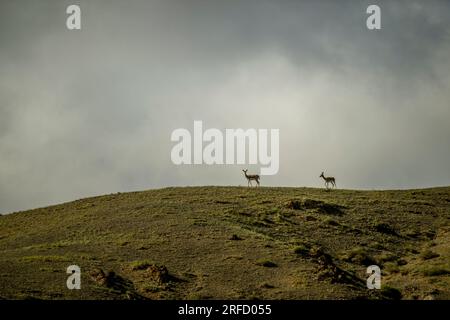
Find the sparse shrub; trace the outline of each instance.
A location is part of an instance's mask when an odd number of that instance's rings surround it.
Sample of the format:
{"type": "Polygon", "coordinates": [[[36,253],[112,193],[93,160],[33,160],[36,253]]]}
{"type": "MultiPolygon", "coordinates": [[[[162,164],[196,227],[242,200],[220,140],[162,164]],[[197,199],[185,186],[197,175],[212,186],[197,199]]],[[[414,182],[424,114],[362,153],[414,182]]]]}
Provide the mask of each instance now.
{"type": "Polygon", "coordinates": [[[324,203],[320,205],[318,212],[327,214],[338,215],[343,215],[344,212],[342,210],[343,207],[339,205],[330,203],[324,203]]]}
{"type": "Polygon", "coordinates": [[[301,255],[308,255],[309,253],[309,248],[303,245],[299,245],[294,248],[294,253],[301,255]]]}
{"type": "Polygon", "coordinates": [[[275,286],[267,283],[263,283],[261,286],[261,288],[270,289],[275,288],[275,286]]]}
{"type": "Polygon", "coordinates": [[[269,260],[266,260],[263,259],[259,260],[255,263],[258,265],[271,268],[276,267],[277,267],[277,264],[269,260]]]}
{"type": "Polygon", "coordinates": [[[144,270],[148,268],[150,266],[154,264],[154,263],[148,260],[141,260],[139,261],[134,261],[131,263],[130,264],[131,269],[135,271],[138,270],[144,270]]]}
{"type": "Polygon", "coordinates": [[[279,212],[279,209],[275,207],[274,207],[270,209],[269,209],[268,213],[271,214],[275,214],[279,212]]]}
{"type": "Polygon", "coordinates": [[[406,248],[408,251],[415,255],[420,253],[415,246],[411,245],[407,245],[406,248]]]}
{"type": "Polygon", "coordinates": [[[282,216],[286,217],[290,217],[296,214],[293,213],[285,210],[279,212],[282,216]]]}
{"type": "Polygon", "coordinates": [[[423,260],[429,260],[440,256],[440,255],[430,250],[424,250],[426,251],[422,252],[421,257],[423,260]]]}
{"type": "Polygon", "coordinates": [[[339,223],[333,219],[328,217],[328,218],[325,219],[324,222],[325,223],[332,226],[339,226],[339,223]]]}
{"type": "Polygon", "coordinates": [[[436,236],[436,231],[432,230],[429,230],[423,233],[423,235],[427,238],[431,240],[433,240],[436,236]]]}
{"type": "Polygon", "coordinates": [[[420,232],[416,231],[418,230],[412,230],[411,228],[409,231],[408,229],[405,233],[406,236],[412,238],[418,238],[420,236],[420,232]]]}
{"type": "Polygon", "coordinates": [[[400,258],[394,254],[390,253],[384,253],[377,257],[377,261],[379,261],[381,263],[397,261],[400,258]]]}
{"type": "Polygon", "coordinates": [[[287,208],[295,210],[301,210],[302,208],[302,202],[299,200],[292,200],[288,202],[286,206],[287,208]]]}
{"type": "Polygon", "coordinates": [[[345,255],[343,256],[343,260],[349,262],[351,262],[367,266],[375,264],[377,264],[376,260],[370,255],[366,252],[365,248],[359,247],[361,248],[356,248],[352,250],[345,255]]]}
{"type": "Polygon", "coordinates": [[[133,271],[138,271],[148,280],[161,284],[166,283],[177,278],[173,277],[175,276],[170,275],[166,266],[158,264],[153,263],[147,260],[141,261],[135,261],[129,264],[133,271]]]}
{"type": "Polygon", "coordinates": [[[373,242],[375,243],[371,243],[370,246],[371,247],[378,250],[383,250],[384,248],[384,247],[381,243],[377,242],[373,242]]]}
{"type": "Polygon", "coordinates": [[[339,205],[328,203],[322,201],[311,199],[306,198],[302,200],[297,200],[297,199],[289,201],[286,205],[287,208],[297,210],[301,210],[316,209],[320,213],[330,214],[341,215],[343,214],[342,209],[343,207],[339,205]]]}
{"type": "Polygon", "coordinates": [[[147,278],[148,278],[161,284],[166,283],[172,280],[177,280],[175,276],[170,275],[166,266],[160,266],[154,265],[147,269],[147,278]]]}
{"type": "Polygon", "coordinates": [[[440,267],[433,267],[431,268],[430,268],[423,270],[423,274],[426,276],[437,276],[446,275],[450,274],[450,270],[446,268],[440,267]]]}
{"type": "Polygon", "coordinates": [[[390,224],[384,223],[379,223],[374,226],[374,227],[376,231],[382,233],[392,235],[398,235],[394,228],[389,225],[390,224]]]}
{"type": "Polygon", "coordinates": [[[398,266],[402,266],[407,264],[407,261],[403,259],[399,259],[397,262],[397,263],[398,266]]]}
{"type": "Polygon", "coordinates": [[[381,292],[382,296],[388,299],[395,300],[400,300],[402,297],[401,291],[399,289],[385,285],[383,287],[382,285],[381,292]]]}
{"type": "Polygon", "coordinates": [[[321,201],[305,198],[302,202],[302,206],[306,208],[307,209],[313,209],[318,208],[324,203],[321,201]]]}
{"type": "Polygon", "coordinates": [[[243,239],[238,236],[239,235],[234,234],[230,237],[230,240],[241,240],[243,239]]]}
{"type": "Polygon", "coordinates": [[[89,272],[89,273],[93,281],[99,285],[108,287],[111,293],[115,293],[119,294],[135,292],[132,285],[132,282],[118,275],[112,270],[105,272],[101,269],[95,269],[89,272]]]}
{"type": "Polygon", "coordinates": [[[351,232],[355,234],[361,234],[362,232],[359,228],[352,226],[351,225],[350,230],[351,232]]]}
{"type": "Polygon", "coordinates": [[[400,270],[397,264],[391,262],[387,262],[389,263],[384,264],[383,269],[389,273],[398,273],[400,270]]]}

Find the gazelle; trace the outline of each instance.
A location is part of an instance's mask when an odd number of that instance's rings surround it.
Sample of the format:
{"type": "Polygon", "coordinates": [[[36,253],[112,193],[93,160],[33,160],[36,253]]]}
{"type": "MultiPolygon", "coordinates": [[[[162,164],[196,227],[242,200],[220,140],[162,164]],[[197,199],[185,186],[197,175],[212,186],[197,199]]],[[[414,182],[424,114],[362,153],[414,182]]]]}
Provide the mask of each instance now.
{"type": "Polygon", "coordinates": [[[326,177],[325,178],[324,173],[323,171],[319,177],[322,177],[324,179],[326,188],[328,189],[329,183],[333,184],[332,185],[332,187],[336,188],[336,184],[335,179],[334,177],[326,177]]]}
{"type": "Polygon", "coordinates": [[[244,174],[248,181],[248,186],[252,186],[251,180],[255,180],[257,184],[258,188],[260,184],[259,182],[260,176],[256,174],[254,175],[247,175],[247,173],[248,169],[244,169],[246,170],[241,170],[245,173],[244,174]]]}

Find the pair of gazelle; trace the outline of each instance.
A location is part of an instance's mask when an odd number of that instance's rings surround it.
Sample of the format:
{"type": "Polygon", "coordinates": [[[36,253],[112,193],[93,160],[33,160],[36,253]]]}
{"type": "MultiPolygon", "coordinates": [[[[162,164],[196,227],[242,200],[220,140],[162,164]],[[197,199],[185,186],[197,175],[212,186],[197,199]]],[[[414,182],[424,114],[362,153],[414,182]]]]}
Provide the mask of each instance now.
{"type": "MultiPolygon", "coordinates": [[[[252,180],[256,181],[258,187],[260,186],[259,179],[260,181],[260,176],[256,174],[254,175],[248,175],[247,173],[248,169],[244,169],[246,170],[241,170],[243,171],[245,176],[248,181],[248,186],[252,186],[251,180],[252,182],[252,180]]],[[[323,178],[324,179],[326,188],[327,188],[328,190],[330,182],[332,187],[336,188],[336,182],[334,177],[326,177],[325,178],[324,173],[323,171],[319,177],[323,178]]]]}

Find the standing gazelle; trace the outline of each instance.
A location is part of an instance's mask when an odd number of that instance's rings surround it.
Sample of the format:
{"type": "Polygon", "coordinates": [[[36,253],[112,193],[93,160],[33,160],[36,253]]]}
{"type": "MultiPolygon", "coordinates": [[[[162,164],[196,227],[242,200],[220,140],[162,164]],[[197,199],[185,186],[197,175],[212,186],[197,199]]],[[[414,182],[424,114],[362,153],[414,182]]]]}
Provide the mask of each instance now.
{"type": "Polygon", "coordinates": [[[322,177],[324,179],[326,188],[328,189],[329,183],[333,184],[332,185],[332,187],[336,188],[336,184],[335,179],[334,177],[326,177],[325,178],[324,173],[323,171],[319,177],[322,177]]]}
{"type": "Polygon", "coordinates": [[[244,169],[246,170],[241,170],[245,173],[244,174],[248,181],[248,186],[252,186],[251,181],[251,180],[255,180],[257,184],[258,188],[260,184],[259,182],[260,176],[255,174],[256,175],[247,175],[247,173],[248,169],[244,169]]]}

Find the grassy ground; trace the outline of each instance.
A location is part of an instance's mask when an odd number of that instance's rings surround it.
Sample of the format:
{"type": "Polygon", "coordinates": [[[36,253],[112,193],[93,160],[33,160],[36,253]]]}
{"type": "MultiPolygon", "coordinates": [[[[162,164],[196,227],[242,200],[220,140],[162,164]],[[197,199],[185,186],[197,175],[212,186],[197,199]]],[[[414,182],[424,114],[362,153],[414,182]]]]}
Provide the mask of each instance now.
{"type": "Polygon", "coordinates": [[[450,187],[399,191],[365,191],[300,188],[189,187],[116,194],[84,199],[55,206],[0,216],[0,297],[11,299],[37,298],[44,299],[285,299],[450,299],[450,187]],[[366,289],[366,266],[378,264],[382,270],[382,290],[366,289]],[[66,286],[66,268],[73,263],[81,267],[81,290],[68,290],[66,286]]]}

